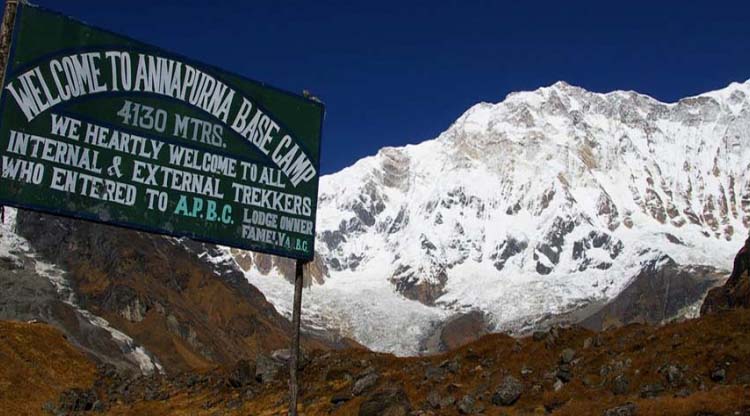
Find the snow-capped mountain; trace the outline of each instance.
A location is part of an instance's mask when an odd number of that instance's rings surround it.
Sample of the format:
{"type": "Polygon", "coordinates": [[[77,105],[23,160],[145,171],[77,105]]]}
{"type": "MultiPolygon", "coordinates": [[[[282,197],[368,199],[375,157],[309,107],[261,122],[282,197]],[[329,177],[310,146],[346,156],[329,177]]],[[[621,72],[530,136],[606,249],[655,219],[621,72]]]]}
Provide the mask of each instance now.
{"type": "MultiPolygon", "coordinates": [[[[562,82],[530,92],[512,93],[498,104],[480,103],[469,109],[440,137],[415,145],[384,149],[335,174],[321,178],[314,280],[304,295],[303,318],[308,325],[335,328],[374,349],[406,354],[418,353],[420,342],[441,322],[460,311],[481,310],[495,330],[522,330],[545,315],[564,313],[594,302],[605,303],[619,294],[646,266],[653,269],[672,261],[682,265],[702,264],[727,269],[750,224],[750,82],[666,104],[636,92],[594,93],[562,82]]],[[[289,314],[293,287],[279,276],[291,268],[282,260],[235,252],[249,279],[283,312],[289,314]]]]}

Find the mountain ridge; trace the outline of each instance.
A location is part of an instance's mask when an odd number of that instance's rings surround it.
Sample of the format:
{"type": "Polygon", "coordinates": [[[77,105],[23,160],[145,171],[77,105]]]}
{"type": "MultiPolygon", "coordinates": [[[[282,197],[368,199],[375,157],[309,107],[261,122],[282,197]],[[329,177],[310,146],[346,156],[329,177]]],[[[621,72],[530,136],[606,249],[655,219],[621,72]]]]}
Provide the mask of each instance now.
{"type": "MultiPolygon", "coordinates": [[[[519,330],[538,320],[540,314],[565,313],[593,302],[607,302],[627,287],[643,268],[666,257],[682,266],[705,265],[723,269],[750,226],[750,184],[745,176],[750,126],[750,83],[733,83],[725,88],[667,103],[636,92],[614,91],[602,95],[560,82],[536,90],[513,93],[497,104],[479,103],[466,110],[443,134],[418,144],[385,148],[336,173],[321,178],[316,247],[318,257],[327,270],[315,279],[307,305],[318,325],[338,327],[373,349],[409,354],[419,352],[394,339],[381,343],[362,328],[385,330],[384,325],[373,321],[368,314],[401,329],[415,344],[451,315],[477,310],[487,315],[494,330],[519,330]],[[363,295],[387,300],[387,308],[346,299],[363,295]]],[[[251,267],[244,272],[281,310],[288,310],[288,287],[264,276],[284,277],[280,270],[256,270],[251,267]]]]}

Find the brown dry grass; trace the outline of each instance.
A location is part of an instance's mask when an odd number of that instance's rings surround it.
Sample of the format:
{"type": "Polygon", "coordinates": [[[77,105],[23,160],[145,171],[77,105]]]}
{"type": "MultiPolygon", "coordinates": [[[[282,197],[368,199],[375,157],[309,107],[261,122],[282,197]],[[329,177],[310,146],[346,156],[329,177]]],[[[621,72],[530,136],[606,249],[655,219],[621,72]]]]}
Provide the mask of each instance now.
{"type": "Polygon", "coordinates": [[[66,389],[75,387],[84,388],[91,386],[96,376],[96,369],[93,363],[78,350],[71,346],[60,332],[52,327],[41,323],[33,324],[11,321],[0,321],[0,415],[35,415],[42,414],[42,406],[49,401],[56,401],[60,393],[66,389]]]}

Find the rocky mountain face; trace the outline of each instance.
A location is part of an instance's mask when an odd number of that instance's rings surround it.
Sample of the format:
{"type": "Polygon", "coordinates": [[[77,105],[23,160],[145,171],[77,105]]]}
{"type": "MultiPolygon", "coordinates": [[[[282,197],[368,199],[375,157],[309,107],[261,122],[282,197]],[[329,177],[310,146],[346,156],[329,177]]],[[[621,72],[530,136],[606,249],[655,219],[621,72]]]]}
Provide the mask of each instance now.
{"type": "MultiPolygon", "coordinates": [[[[147,234],[119,228],[19,210],[10,210],[10,220],[2,228],[3,257],[0,261],[0,282],[4,290],[0,296],[0,319],[43,320],[63,330],[72,343],[104,363],[120,368],[145,372],[203,369],[265,354],[288,347],[291,325],[265,298],[262,293],[248,283],[236,262],[221,249],[211,245],[147,234]]],[[[347,342],[318,335],[304,336],[303,345],[307,348],[331,348],[347,342]]]]}
{"type": "MultiPolygon", "coordinates": [[[[529,331],[545,317],[608,304],[645,273],[680,275],[678,268],[695,272],[680,295],[661,300],[669,304],[667,316],[695,305],[710,286],[720,283],[713,276],[726,270],[750,226],[750,89],[750,81],[669,104],[635,92],[594,93],[562,82],[535,91],[514,93],[498,104],[482,103],[469,109],[439,137],[419,144],[385,149],[337,173],[322,178],[319,199],[315,273],[305,298],[308,323],[338,329],[372,348],[404,354],[420,353],[416,347],[453,315],[481,311],[491,330],[529,331]],[[714,267],[717,271],[701,269],[697,266],[714,267]]],[[[291,286],[278,278],[290,275],[290,266],[257,260],[245,268],[246,276],[283,312],[288,314],[291,286]]]]}
{"type": "Polygon", "coordinates": [[[743,272],[738,279],[728,280],[724,285],[711,289],[707,294],[700,310],[700,315],[709,315],[721,313],[721,312],[738,308],[746,309],[750,307],[750,276],[747,272],[743,272]]]}
{"type": "Polygon", "coordinates": [[[604,306],[591,315],[578,321],[581,325],[594,330],[599,330],[634,323],[652,324],[657,325],[676,320],[698,317],[706,295],[713,288],[722,284],[727,275],[709,266],[680,266],[672,263],[657,270],[646,267],[636,276],[629,286],[604,306]]]}

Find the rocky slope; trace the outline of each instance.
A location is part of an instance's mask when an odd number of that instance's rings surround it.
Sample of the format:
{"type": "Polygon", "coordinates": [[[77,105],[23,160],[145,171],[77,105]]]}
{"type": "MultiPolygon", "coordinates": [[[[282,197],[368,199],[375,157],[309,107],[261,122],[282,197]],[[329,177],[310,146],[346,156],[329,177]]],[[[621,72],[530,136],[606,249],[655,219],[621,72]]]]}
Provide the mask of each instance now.
{"type": "MultiPolygon", "coordinates": [[[[723,271],[746,235],[750,221],[750,178],[747,174],[750,144],[750,81],[668,104],[629,90],[598,94],[561,82],[535,91],[514,93],[498,104],[482,103],[471,108],[436,139],[399,148],[387,148],[321,180],[315,270],[306,299],[307,320],[310,325],[337,328],[371,348],[403,354],[420,353],[416,347],[453,315],[480,310],[492,330],[526,331],[550,315],[566,314],[610,302],[647,270],[657,274],[674,265],[690,271],[706,265],[723,271]]],[[[290,275],[290,267],[273,258],[244,263],[246,275],[285,314],[290,310],[291,286],[278,278],[290,275]]],[[[688,310],[713,283],[697,275],[685,281],[696,286],[684,289],[692,295],[668,300],[670,311],[688,310]]],[[[238,260],[248,256],[235,251],[238,260]]]]}
{"type": "MultiPolygon", "coordinates": [[[[487,415],[528,414],[630,416],[641,414],[678,415],[749,415],[750,407],[750,352],[747,335],[750,330],[750,276],[746,273],[739,279],[712,290],[703,305],[704,316],[682,322],[659,325],[633,324],[596,332],[577,326],[555,326],[520,339],[501,334],[491,334],[440,355],[405,358],[358,349],[332,351],[306,350],[301,361],[302,384],[300,406],[301,414],[363,415],[487,415]]],[[[286,412],[287,354],[263,356],[214,369],[179,373],[130,376],[107,364],[96,366],[68,344],[62,334],[48,325],[0,321],[0,388],[0,412],[18,414],[88,414],[99,411],[114,415],[217,415],[277,415],[286,412]]]]}
{"type": "MultiPolygon", "coordinates": [[[[313,351],[303,360],[300,411],[304,414],[359,415],[523,415],[540,414],[563,415],[750,415],[750,351],[747,347],[750,328],[750,309],[729,309],[691,320],[657,326],[634,324],[597,333],[580,327],[556,327],[519,339],[494,333],[447,353],[426,357],[401,358],[365,350],[313,351]]],[[[61,364],[34,353],[5,362],[11,364],[0,370],[0,386],[19,368],[33,368],[46,373],[62,393],[55,399],[45,391],[27,406],[31,414],[45,414],[43,409],[80,415],[96,409],[114,415],[215,415],[276,415],[285,413],[287,378],[284,356],[241,361],[229,367],[181,374],[125,377],[103,365],[91,376],[93,365],[71,360],[68,371],[90,374],[80,380],[71,380],[68,372],[47,369],[61,364]]],[[[12,349],[24,351],[23,342],[33,343],[32,351],[48,349],[70,351],[59,346],[63,337],[45,336],[55,342],[40,343],[33,337],[18,337],[19,332],[35,334],[37,325],[1,323],[4,337],[15,339],[12,349]]],[[[0,388],[0,406],[19,406],[15,395],[3,397],[0,388]]]]}
{"type": "MultiPolygon", "coordinates": [[[[40,319],[60,328],[73,343],[102,362],[119,368],[147,372],[158,370],[171,372],[211,368],[216,365],[232,363],[241,358],[252,358],[288,347],[291,324],[276,311],[260,292],[248,283],[232,258],[215,246],[153,235],[97,224],[23,211],[9,210],[9,223],[2,226],[2,259],[0,263],[0,318],[21,320],[40,319]]],[[[320,333],[305,337],[302,344],[309,348],[330,348],[347,343],[320,333]]]]}
{"type": "Polygon", "coordinates": [[[92,314],[78,305],[76,298],[65,277],[65,272],[54,265],[41,259],[38,254],[30,247],[28,241],[15,233],[16,210],[5,208],[5,222],[0,227],[0,288],[0,319],[37,320],[46,322],[62,330],[74,345],[94,357],[99,361],[113,365],[122,370],[152,372],[160,366],[148,352],[141,347],[130,337],[110,326],[108,322],[92,314]]]}

